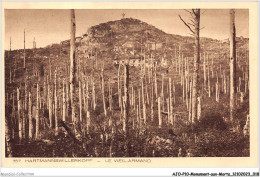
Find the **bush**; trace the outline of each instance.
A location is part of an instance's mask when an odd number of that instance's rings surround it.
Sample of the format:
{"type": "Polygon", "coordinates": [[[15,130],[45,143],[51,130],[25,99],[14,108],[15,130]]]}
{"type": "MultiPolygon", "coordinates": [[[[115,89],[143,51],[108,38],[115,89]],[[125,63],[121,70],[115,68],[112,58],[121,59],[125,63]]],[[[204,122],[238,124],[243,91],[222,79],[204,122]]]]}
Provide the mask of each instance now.
{"type": "Polygon", "coordinates": [[[190,143],[186,145],[191,149],[193,156],[198,157],[234,157],[249,156],[249,139],[248,137],[244,137],[237,133],[230,132],[230,131],[213,130],[209,130],[206,132],[201,132],[197,137],[197,142],[195,143],[190,143]]]}
{"type": "Polygon", "coordinates": [[[198,127],[204,130],[207,129],[213,129],[211,128],[218,130],[225,130],[227,129],[227,125],[224,121],[221,114],[216,112],[206,112],[205,116],[201,118],[202,119],[198,122],[197,126],[200,126],[198,127]]]}

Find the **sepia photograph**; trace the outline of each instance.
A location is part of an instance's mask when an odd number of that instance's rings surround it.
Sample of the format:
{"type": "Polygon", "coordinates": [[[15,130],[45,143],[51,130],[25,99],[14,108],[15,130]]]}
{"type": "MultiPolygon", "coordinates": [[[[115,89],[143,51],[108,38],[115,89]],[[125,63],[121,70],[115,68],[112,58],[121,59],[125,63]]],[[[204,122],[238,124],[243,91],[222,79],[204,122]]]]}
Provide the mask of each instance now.
{"type": "Polygon", "coordinates": [[[249,8],[200,8],[148,9],[140,8],[135,9],[119,8],[106,9],[94,8],[82,8],[60,9],[40,9],[16,8],[4,9],[4,36],[2,40],[4,56],[3,60],[4,77],[3,81],[4,99],[1,104],[4,109],[4,133],[2,137],[5,159],[20,158],[99,158],[129,158],[121,161],[142,162],[149,163],[149,159],[160,158],[192,159],[196,157],[250,157],[250,135],[251,108],[250,97],[254,93],[250,92],[251,80],[250,69],[249,8]]]}

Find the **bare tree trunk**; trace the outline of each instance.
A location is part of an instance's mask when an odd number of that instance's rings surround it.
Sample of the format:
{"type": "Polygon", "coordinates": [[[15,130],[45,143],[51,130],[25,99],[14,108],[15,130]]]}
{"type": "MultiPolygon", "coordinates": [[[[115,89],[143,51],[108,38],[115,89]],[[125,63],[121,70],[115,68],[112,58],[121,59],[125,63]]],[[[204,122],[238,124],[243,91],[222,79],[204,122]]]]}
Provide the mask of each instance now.
{"type": "Polygon", "coordinates": [[[53,106],[51,105],[53,105],[52,101],[53,103],[52,99],[53,95],[50,88],[50,83],[48,83],[48,91],[49,99],[48,97],[49,104],[48,102],[49,110],[49,116],[50,128],[52,128],[53,127],[52,122],[53,108],[52,110],[53,106]]]}
{"type": "Polygon", "coordinates": [[[227,85],[225,72],[223,70],[223,81],[224,93],[227,94],[227,85]]]}
{"type": "Polygon", "coordinates": [[[154,89],[152,84],[151,91],[151,120],[153,123],[154,119],[154,89]]]}
{"type": "Polygon", "coordinates": [[[10,67],[9,81],[10,85],[12,82],[12,71],[10,67]]]}
{"type": "Polygon", "coordinates": [[[21,89],[17,88],[17,106],[18,110],[17,108],[18,114],[18,123],[19,135],[19,139],[21,142],[22,138],[22,123],[21,108],[21,101],[20,90],[21,89]]]}
{"type": "Polygon", "coordinates": [[[24,69],[26,67],[25,58],[26,57],[25,54],[26,56],[25,51],[25,28],[24,31],[24,69]]]}
{"type": "Polygon", "coordinates": [[[169,80],[169,107],[170,113],[169,111],[170,115],[168,115],[171,123],[173,124],[172,119],[173,113],[172,98],[172,82],[170,77],[169,80]]]}
{"type": "Polygon", "coordinates": [[[62,109],[62,114],[63,118],[62,118],[65,123],[66,120],[66,96],[65,98],[66,93],[65,88],[66,88],[64,82],[64,78],[63,81],[63,102],[62,106],[63,104],[62,109]]]}
{"type": "Polygon", "coordinates": [[[200,52],[200,38],[199,34],[200,30],[200,9],[196,9],[194,15],[195,13],[195,32],[194,30],[195,38],[195,45],[194,62],[194,66],[193,81],[192,98],[192,123],[193,123],[198,120],[197,115],[197,110],[198,106],[197,101],[199,86],[199,82],[198,84],[199,78],[199,70],[200,52]]]}
{"type": "Polygon", "coordinates": [[[36,127],[35,138],[38,139],[39,137],[39,123],[40,125],[39,118],[39,85],[37,82],[37,91],[36,106],[36,117],[35,115],[36,123],[36,127]]]}
{"type": "Polygon", "coordinates": [[[206,89],[207,76],[206,71],[206,56],[204,51],[204,56],[203,65],[203,69],[204,83],[204,89],[206,89]]]}
{"type": "Polygon", "coordinates": [[[69,91],[69,84],[67,80],[66,83],[66,115],[68,118],[69,114],[69,104],[70,100],[69,91]]]}
{"type": "Polygon", "coordinates": [[[8,59],[9,57],[9,52],[11,52],[11,36],[10,38],[10,49],[8,53],[8,59]]]}
{"type": "Polygon", "coordinates": [[[201,118],[201,96],[198,96],[198,111],[197,109],[198,113],[197,111],[198,120],[202,119],[201,118]]]}
{"type": "Polygon", "coordinates": [[[105,88],[104,83],[104,64],[101,71],[101,80],[102,84],[101,82],[102,94],[103,103],[104,113],[106,117],[107,115],[106,105],[105,96],[105,90],[104,86],[105,88]]]}
{"type": "Polygon", "coordinates": [[[210,69],[209,64],[209,57],[207,53],[207,67],[208,65],[207,69],[207,73],[208,85],[208,96],[211,97],[211,87],[210,80],[209,67],[210,69]]]}
{"type": "Polygon", "coordinates": [[[118,101],[121,112],[122,115],[122,103],[121,90],[121,86],[120,82],[121,84],[120,77],[120,64],[119,62],[118,73],[118,101]]]}
{"type": "Polygon", "coordinates": [[[22,103],[22,136],[24,140],[26,138],[25,129],[26,124],[25,109],[25,105],[23,100],[22,103]]]}
{"type": "Polygon", "coordinates": [[[181,45],[179,45],[179,53],[178,62],[178,66],[179,76],[180,74],[180,68],[181,64],[180,66],[181,53],[181,45]]]}
{"type": "Polygon", "coordinates": [[[15,138],[14,127],[17,121],[16,120],[16,116],[15,112],[16,114],[15,103],[15,98],[14,94],[15,96],[15,92],[13,89],[12,98],[12,121],[14,125],[12,128],[12,138],[14,139],[15,138]]]}
{"type": "Polygon", "coordinates": [[[220,87],[219,89],[218,75],[215,76],[217,76],[216,87],[215,85],[216,89],[215,91],[216,95],[215,94],[216,97],[216,102],[219,102],[219,91],[220,87]]]}
{"type": "Polygon", "coordinates": [[[157,80],[157,75],[155,70],[154,77],[154,81],[155,85],[154,83],[155,87],[155,94],[157,100],[158,97],[158,93],[157,80]]]}
{"type": "Polygon", "coordinates": [[[175,96],[176,98],[175,93],[175,86],[173,81],[172,85],[173,91],[173,105],[177,104],[176,103],[176,99],[175,96]]]}
{"type": "Polygon", "coordinates": [[[87,79],[86,90],[86,112],[87,118],[86,122],[88,123],[86,123],[87,129],[87,134],[89,132],[90,122],[90,116],[89,101],[90,97],[89,96],[89,86],[88,81],[87,79]]]}
{"type": "Polygon", "coordinates": [[[125,115],[124,119],[125,125],[125,130],[127,131],[125,131],[126,147],[126,156],[129,156],[129,143],[128,139],[129,133],[129,107],[130,103],[129,96],[129,64],[128,62],[125,66],[124,71],[124,89],[125,105],[125,115]]]}
{"type": "Polygon", "coordinates": [[[190,85],[190,92],[188,93],[190,93],[189,97],[190,95],[189,102],[189,107],[188,112],[189,110],[189,117],[188,115],[189,119],[189,122],[192,123],[192,87],[193,83],[191,78],[190,85]]]}
{"type": "MultiPolygon", "coordinates": [[[[111,112],[113,108],[112,107],[112,92],[113,94],[111,85],[111,81],[109,78],[109,109],[111,112]]],[[[132,95],[133,97],[133,94],[132,95]]]]}
{"type": "Polygon", "coordinates": [[[124,109],[124,121],[126,134],[127,132],[128,134],[127,129],[128,123],[129,119],[128,121],[129,111],[129,103],[130,105],[129,100],[129,67],[127,63],[124,67],[124,106],[125,104],[124,109]]]}
{"type": "Polygon", "coordinates": [[[160,95],[161,98],[161,103],[163,112],[164,110],[164,74],[162,74],[162,80],[161,93],[161,97],[160,95]]]}
{"type": "Polygon", "coordinates": [[[146,124],[146,108],[145,97],[144,93],[145,95],[144,90],[144,78],[142,78],[141,84],[142,88],[141,86],[142,90],[142,96],[143,110],[143,114],[144,124],[146,124]]]}
{"type": "Polygon", "coordinates": [[[158,125],[160,129],[162,125],[161,111],[161,97],[158,97],[158,118],[159,124],[158,125]]]}
{"type": "Polygon", "coordinates": [[[96,108],[96,99],[95,86],[94,76],[92,76],[92,103],[94,111],[96,108]]]}
{"type": "Polygon", "coordinates": [[[235,11],[236,10],[232,9],[230,11],[230,119],[233,120],[234,118],[234,112],[236,105],[236,40],[235,42],[236,36],[235,19],[235,11]]]}
{"type": "MultiPolygon", "coordinates": [[[[139,113],[139,120],[142,118],[141,117],[141,91],[139,87],[138,92],[138,99],[139,113]]],[[[139,124],[142,122],[139,121],[139,123],[139,124]]]]}
{"type": "Polygon", "coordinates": [[[11,127],[15,125],[12,125],[11,122],[12,122],[9,116],[6,116],[5,119],[5,135],[6,151],[6,157],[13,157],[13,144],[12,142],[13,140],[11,135],[12,133],[11,127]]]}
{"type": "Polygon", "coordinates": [[[81,81],[79,81],[79,89],[78,87],[79,91],[79,117],[81,123],[82,121],[82,94],[81,81]]]}
{"type": "Polygon", "coordinates": [[[185,80],[186,80],[186,90],[185,88],[186,94],[186,106],[188,110],[189,104],[189,94],[188,96],[189,88],[189,77],[188,74],[185,80]]]}
{"type": "Polygon", "coordinates": [[[28,111],[29,125],[29,139],[32,139],[33,137],[33,129],[32,114],[32,96],[30,91],[29,94],[29,107],[28,111]]]}
{"type": "Polygon", "coordinates": [[[58,98],[57,93],[57,74],[55,69],[54,87],[54,101],[55,105],[54,109],[55,123],[55,135],[58,135],[58,100],[57,96],[58,98]]]}
{"type": "Polygon", "coordinates": [[[75,116],[75,93],[76,75],[76,65],[75,48],[76,48],[75,43],[76,24],[75,19],[75,12],[73,8],[70,12],[71,16],[71,28],[70,37],[71,35],[70,44],[70,80],[71,104],[71,114],[73,123],[75,124],[76,119],[75,116]]]}
{"type": "Polygon", "coordinates": [[[47,92],[46,83],[44,79],[44,83],[43,92],[44,90],[43,96],[44,108],[46,108],[47,104],[47,92]]]}

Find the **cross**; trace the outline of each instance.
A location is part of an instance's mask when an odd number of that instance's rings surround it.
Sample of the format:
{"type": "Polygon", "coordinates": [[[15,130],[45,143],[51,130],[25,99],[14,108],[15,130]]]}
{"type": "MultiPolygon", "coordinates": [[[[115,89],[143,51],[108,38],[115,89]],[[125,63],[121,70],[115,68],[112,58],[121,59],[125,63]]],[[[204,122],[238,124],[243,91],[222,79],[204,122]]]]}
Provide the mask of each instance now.
{"type": "Polygon", "coordinates": [[[124,13],[120,14],[122,15],[122,18],[124,18],[126,14],[124,13]]]}

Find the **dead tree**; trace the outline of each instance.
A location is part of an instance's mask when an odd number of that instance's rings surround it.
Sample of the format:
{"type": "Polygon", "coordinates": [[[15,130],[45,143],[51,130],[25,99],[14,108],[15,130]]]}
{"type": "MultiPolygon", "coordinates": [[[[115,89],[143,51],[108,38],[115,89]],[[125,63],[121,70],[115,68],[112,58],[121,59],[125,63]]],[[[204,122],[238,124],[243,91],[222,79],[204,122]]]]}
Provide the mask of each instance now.
{"type": "Polygon", "coordinates": [[[12,123],[11,118],[8,116],[6,116],[5,119],[5,137],[6,153],[6,157],[13,157],[13,140],[11,135],[12,133],[11,127],[13,126],[12,123]]]}
{"type": "Polygon", "coordinates": [[[29,125],[29,138],[32,139],[33,137],[33,127],[32,112],[32,95],[30,91],[29,94],[29,106],[28,111],[29,125]]]}
{"type": "Polygon", "coordinates": [[[75,16],[75,12],[73,8],[70,12],[71,16],[71,26],[70,37],[71,35],[70,44],[70,87],[71,105],[71,109],[72,121],[74,122],[76,121],[75,116],[75,93],[76,76],[75,78],[76,70],[76,66],[75,47],[76,49],[75,42],[75,35],[76,29],[75,16]]]}
{"type": "Polygon", "coordinates": [[[119,63],[118,72],[118,101],[121,112],[122,115],[122,103],[121,90],[121,86],[120,82],[121,84],[120,77],[120,65],[119,63]]]}
{"type": "Polygon", "coordinates": [[[145,76],[141,78],[141,84],[142,92],[142,96],[143,110],[143,114],[144,124],[146,124],[146,106],[144,92],[144,84],[145,76]]]}
{"type": "Polygon", "coordinates": [[[81,81],[79,81],[79,117],[81,123],[82,121],[82,94],[81,81]]]}
{"type": "Polygon", "coordinates": [[[124,119],[125,125],[125,131],[126,147],[126,156],[129,156],[129,139],[128,141],[129,137],[128,138],[129,134],[129,107],[130,103],[129,96],[129,60],[127,64],[125,64],[124,71],[124,93],[125,103],[124,101],[125,107],[125,115],[124,119]]]}
{"type": "Polygon", "coordinates": [[[36,96],[37,94],[36,101],[36,115],[35,116],[36,124],[35,139],[38,139],[39,137],[39,128],[40,124],[39,111],[39,96],[40,98],[39,91],[39,85],[37,82],[37,91],[36,96]]]}
{"type": "Polygon", "coordinates": [[[103,105],[104,111],[104,115],[107,116],[106,104],[105,95],[105,90],[104,86],[105,88],[104,83],[104,64],[103,62],[103,66],[101,70],[101,80],[102,84],[101,82],[102,93],[103,105]]]}
{"type": "Polygon", "coordinates": [[[57,96],[58,98],[57,92],[57,88],[58,90],[57,85],[57,73],[55,69],[54,80],[54,106],[55,104],[54,110],[55,126],[55,135],[58,135],[58,100],[57,96]]]}
{"type": "Polygon", "coordinates": [[[26,56],[25,51],[25,28],[24,31],[24,69],[26,65],[25,60],[25,54],[26,56]]]}
{"type": "Polygon", "coordinates": [[[235,40],[236,36],[235,19],[235,11],[236,10],[232,9],[230,11],[230,119],[233,120],[234,113],[236,101],[236,42],[235,40]]]}
{"type": "Polygon", "coordinates": [[[62,97],[63,98],[62,101],[63,99],[62,104],[63,102],[62,107],[62,119],[65,123],[66,119],[66,88],[64,82],[64,78],[63,81],[63,90],[62,94],[63,92],[62,97]]]}
{"type": "Polygon", "coordinates": [[[50,81],[48,81],[48,102],[49,114],[49,118],[50,128],[52,128],[53,127],[52,122],[53,109],[53,105],[52,107],[53,103],[53,99],[52,101],[53,95],[50,88],[50,81]]]}
{"type": "Polygon", "coordinates": [[[8,59],[11,51],[11,36],[10,38],[10,50],[8,52],[8,59]]]}
{"type": "Polygon", "coordinates": [[[33,49],[36,49],[36,45],[35,36],[34,38],[33,45],[33,49]]]}
{"type": "Polygon", "coordinates": [[[194,55],[194,67],[193,78],[192,97],[192,123],[193,123],[198,120],[197,114],[198,104],[198,99],[197,99],[199,95],[199,82],[198,84],[199,78],[199,71],[200,53],[200,39],[199,35],[200,31],[200,9],[192,9],[192,11],[188,11],[190,14],[192,18],[191,23],[188,23],[183,20],[179,14],[179,16],[181,20],[188,28],[192,33],[194,37],[195,48],[194,55]],[[193,26],[194,29],[193,30],[191,26],[193,26]]]}
{"type": "Polygon", "coordinates": [[[161,97],[158,97],[158,125],[160,129],[162,125],[161,111],[161,97]]]}
{"type": "Polygon", "coordinates": [[[17,107],[18,115],[17,113],[18,123],[19,138],[20,142],[22,139],[22,123],[21,108],[21,99],[20,90],[21,89],[17,88],[17,107]]]}
{"type": "Polygon", "coordinates": [[[124,124],[125,128],[124,128],[127,135],[128,133],[128,127],[129,105],[130,104],[129,99],[129,67],[128,63],[124,65],[124,103],[123,101],[124,107],[124,124]]]}

